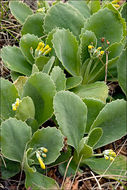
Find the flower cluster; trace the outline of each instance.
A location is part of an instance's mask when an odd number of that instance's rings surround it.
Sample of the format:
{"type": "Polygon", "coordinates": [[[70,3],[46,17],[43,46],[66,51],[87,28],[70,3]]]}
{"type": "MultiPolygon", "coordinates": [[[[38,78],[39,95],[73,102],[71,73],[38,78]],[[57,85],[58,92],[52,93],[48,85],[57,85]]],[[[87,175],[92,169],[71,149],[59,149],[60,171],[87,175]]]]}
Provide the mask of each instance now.
{"type": "Polygon", "coordinates": [[[15,111],[16,111],[21,101],[19,98],[17,98],[15,103],[13,104],[12,105],[12,110],[15,111]]]}
{"type": "Polygon", "coordinates": [[[105,150],[103,153],[106,160],[110,159],[110,161],[113,161],[116,156],[116,153],[111,149],[107,149],[109,150],[105,150]]]}
{"type": "Polygon", "coordinates": [[[117,3],[121,0],[113,0],[112,3],[112,4],[115,8],[119,8],[121,6],[117,3]]]}
{"type": "Polygon", "coordinates": [[[42,169],[45,169],[45,165],[43,161],[43,158],[46,158],[46,154],[44,154],[48,152],[48,150],[45,148],[44,147],[39,148],[38,150],[36,151],[36,156],[42,169]],[[42,157],[43,157],[43,158],[42,157]]]}
{"type": "Polygon", "coordinates": [[[104,51],[100,49],[102,49],[102,47],[98,47],[97,50],[93,45],[89,45],[88,48],[88,49],[90,53],[91,57],[99,57],[103,55],[104,53],[104,51]]]}
{"type": "Polygon", "coordinates": [[[39,42],[39,43],[35,51],[35,56],[40,56],[42,53],[42,55],[46,55],[51,52],[51,49],[53,49],[48,46],[50,45],[45,45],[44,42],[39,42]]]}

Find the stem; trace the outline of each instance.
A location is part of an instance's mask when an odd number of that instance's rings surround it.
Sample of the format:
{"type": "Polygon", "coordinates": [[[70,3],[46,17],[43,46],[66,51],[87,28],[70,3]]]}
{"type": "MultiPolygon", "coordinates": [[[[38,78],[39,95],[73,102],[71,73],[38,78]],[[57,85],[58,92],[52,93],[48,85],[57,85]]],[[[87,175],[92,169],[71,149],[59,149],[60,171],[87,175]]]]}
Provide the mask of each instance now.
{"type": "Polygon", "coordinates": [[[99,156],[103,156],[105,154],[101,153],[99,154],[93,154],[92,156],[94,157],[99,156]]]}
{"type": "Polygon", "coordinates": [[[88,82],[87,78],[88,80],[88,76],[90,72],[91,65],[93,61],[93,58],[91,58],[87,66],[83,79],[83,84],[85,84],[88,82]]]}
{"type": "Polygon", "coordinates": [[[105,72],[105,84],[107,81],[107,75],[108,63],[108,56],[109,52],[107,50],[106,52],[106,59],[105,72]]]}

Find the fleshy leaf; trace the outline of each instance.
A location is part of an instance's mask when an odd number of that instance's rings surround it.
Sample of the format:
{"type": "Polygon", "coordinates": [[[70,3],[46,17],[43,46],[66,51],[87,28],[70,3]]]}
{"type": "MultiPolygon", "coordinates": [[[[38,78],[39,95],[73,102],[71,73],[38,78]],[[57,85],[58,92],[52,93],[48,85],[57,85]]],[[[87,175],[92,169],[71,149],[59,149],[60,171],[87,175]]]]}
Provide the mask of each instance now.
{"type": "Polygon", "coordinates": [[[118,156],[117,156],[112,164],[110,160],[105,160],[105,158],[93,158],[85,160],[85,164],[86,164],[95,172],[101,175],[105,174],[103,175],[105,176],[103,177],[112,179],[121,180],[119,179],[127,180],[126,171],[126,164],[127,160],[125,156],[120,155],[118,156]],[[107,169],[108,167],[108,171],[107,169]],[[118,174],[118,178],[117,176],[118,174]]]}
{"type": "Polygon", "coordinates": [[[2,121],[1,132],[1,150],[3,155],[10,160],[21,162],[23,161],[24,152],[27,144],[31,137],[31,128],[25,123],[20,120],[18,120],[14,118],[9,118],[9,119],[3,122],[2,121]]]}
{"type": "Polygon", "coordinates": [[[1,52],[1,56],[4,63],[10,70],[23,74],[29,76],[31,73],[31,69],[32,69],[30,64],[27,61],[23,55],[21,51],[18,47],[14,46],[13,47],[11,46],[5,46],[7,47],[3,47],[1,52]]]}
{"type": "Polygon", "coordinates": [[[90,98],[86,98],[83,100],[86,105],[88,110],[87,115],[87,120],[86,131],[84,132],[88,133],[92,124],[96,118],[99,113],[105,105],[106,104],[102,103],[104,102],[97,99],[90,98]]]}
{"type": "Polygon", "coordinates": [[[35,72],[39,72],[39,70],[36,64],[33,64],[32,70],[32,74],[37,73],[35,72]]]}
{"type": "Polygon", "coordinates": [[[35,151],[38,149],[36,148],[44,147],[48,149],[48,152],[46,153],[47,157],[43,159],[45,164],[49,164],[53,162],[57,159],[60,154],[61,149],[62,151],[63,145],[63,136],[60,131],[61,130],[56,129],[55,127],[51,128],[52,127],[46,127],[48,128],[43,128],[35,132],[29,144],[29,147],[34,149],[32,150],[35,151]]]}
{"type": "Polygon", "coordinates": [[[67,91],[59,91],[54,98],[54,111],[60,129],[64,135],[65,136],[66,136],[68,140],[68,144],[73,146],[74,147],[78,150],[78,147],[79,143],[83,136],[85,131],[87,116],[87,108],[86,106],[78,96],[71,92],[67,91]]]}
{"type": "Polygon", "coordinates": [[[18,91],[20,97],[22,97],[23,87],[25,83],[28,78],[25,76],[19,76],[17,80],[15,80],[14,84],[16,88],[18,91]]]}
{"type": "Polygon", "coordinates": [[[45,73],[49,74],[51,70],[55,60],[55,57],[53,55],[49,60],[44,66],[42,72],[45,73]]]}
{"type": "Polygon", "coordinates": [[[66,3],[57,3],[57,4],[51,7],[48,11],[45,18],[44,23],[44,28],[46,33],[48,33],[52,31],[52,29],[56,28],[56,27],[68,29],[75,35],[78,36],[80,34],[81,30],[81,29],[84,25],[85,18],[83,16],[79,11],[70,5],[66,3]]]}
{"type": "Polygon", "coordinates": [[[119,59],[117,63],[118,75],[118,79],[120,86],[121,87],[123,91],[126,95],[127,97],[127,77],[126,79],[127,76],[126,71],[127,65],[126,61],[127,55],[127,47],[121,54],[119,59]]]}
{"type": "Polygon", "coordinates": [[[91,98],[98,99],[104,102],[105,104],[106,100],[107,96],[108,98],[108,88],[104,82],[98,82],[94,83],[86,85],[82,85],[73,89],[72,91],[82,98],[83,99],[87,98],[91,98]]]}
{"type": "Polygon", "coordinates": [[[51,77],[54,82],[56,86],[56,90],[58,91],[63,90],[65,90],[66,86],[66,79],[65,75],[63,71],[59,66],[55,66],[52,71],[51,73],[51,77]]]}
{"type": "Polygon", "coordinates": [[[48,63],[49,59],[49,57],[43,56],[44,55],[40,56],[37,58],[36,57],[35,63],[39,70],[40,71],[42,71],[44,67],[44,65],[46,65],[48,63]]]}
{"type": "Polygon", "coordinates": [[[96,1],[90,1],[89,4],[90,9],[91,13],[92,14],[96,12],[101,8],[100,3],[100,1],[98,0],[94,0],[96,1]]]}
{"type": "Polygon", "coordinates": [[[22,36],[22,38],[20,40],[20,47],[22,52],[28,61],[31,65],[34,64],[34,58],[30,51],[31,47],[32,48],[34,52],[37,47],[39,42],[39,41],[38,37],[32,34],[28,34],[30,33],[27,34],[22,36]]]}
{"type": "Polygon", "coordinates": [[[122,100],[116,100],[112,102],[107,104],[106,105],[100,112],[93,124],[92,127],[92,129],[97,127],[102,128],[103,132],[103,134],[101,138],[95,147],[96,148],[101,147],[115,141],[119,139],[125,135],[127,134],[126,127],[126,101],[122,100]]]}
{"type": "Polygon", "coordinates": [[[22,28],[21,33],[23,35],[29,33],[29,34],[33,34],[39,37],[42,37],[44,35],[43,30],[43,23],[44,15],[39,13],[38,13],[28,16],[22,28]]]}
{"type": "Polygon", "coordinates": [[[9,7],[11,11],[11,12],[21,25],[22,24],[23,24],[28,16],[33,14],[32,9],[29,8],[31,7],[29,7],[24,3],[17,1],[10,1],[9,6],[9,7]]]}
{"type": "Polygon", "coordinates": [[[21,120],[24,121],[29,118],[34,118],[35,113],[35,109],[34,104],[31,98],[29,97],[24,97],[21,101],[17,109],[16,114],[16,118],[21,120]]]}
{"type": "Polygon", "coordinates": [[[56,89],[55,91],[55,86],[49,75],[48,75],[44,73],[39,72],[30,76],[26,83],[25,83],[23,91],[23,96],[27,96],[31,97],[34,103],[35,107],[35,118],[37,121],[39,125],[40,125],[50,118],[52,116],[53,112],[53,96],[55,95],[56,89]]]}
{"type": "Polygon", "coordinates": [[[9,82],[9,81],[2,78],[0,80],[0,95],[1,93],[0,98],[0,115],[1,119],[8,119],[10,117],[14,117],[15,114],[13,110],[12,109],[12,105],[16,100],[17,96],[18,98],[18,93],[16,88],[15,87],[13,83],[9,82]]]}
{"type": "Polygon", "coordinates": [[[80,83],[81,85],[82,79],[82,77],[80,76],[76,76],[74,77],[68,77],[66,83],[66,87],[67,91],[69,89],[71,89],[78,86],[80,83]]]}
{"type": "Polygon", "coordinates": [[[94,144],[98,144],[97,143],[101,137],[103,133],[102,129],[100,128],[95,128],[91,130],[88,136],[87,145],[91,146],[89,147],[93,147],[96,145],[94,144]]]}
{"type": "Polygon", "coordinates": [[[68,30],[62,29],[58,29],[53,36],[53,41],[52,39],[54,49],[55,49],[56,54],[58,58],[61,62],[65,68],[68,72],[75,76],[80,74],[80,60],[78,56],[78,42],[73,34],[68,30]]]}

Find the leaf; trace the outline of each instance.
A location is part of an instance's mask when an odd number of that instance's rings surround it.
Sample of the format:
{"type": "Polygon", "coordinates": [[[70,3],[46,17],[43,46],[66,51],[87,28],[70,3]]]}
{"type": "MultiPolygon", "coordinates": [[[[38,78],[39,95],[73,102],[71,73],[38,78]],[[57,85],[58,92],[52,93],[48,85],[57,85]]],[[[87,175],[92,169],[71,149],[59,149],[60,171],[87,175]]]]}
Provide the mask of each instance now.
{"type": "Polygon", "coordinates": [[[0,80],[0,95],[1,93],[0,98],[0,117],[3,119],[8,119],[10,117],[14,117],[15,113],[12,109],[12,105],[15,101],[18,96],[18,94],[17,90],[14,85],[13,83],[9,82],[9,81],[2,78],[0,80]]]}
{"type": "Polygon", "coordinates": [[[81,85],[82,79],[82,77],[80,76],[74,76],[76,77],[71,77],[67,78],[66,83],[66,90],[71,89],[78,86],[80,83],[81,85]]]}
{"type": "Polygon", "coordinates": [[[18,47],[14,46],[13,47],[11,46],[5,46],[7,47],[3,47],[1,51],[1,56],[4,63],[9,69],[22,74],[29,76],[31,73],[31,68],[32,70],[31,66],[26,60],[21,51],[18,47]]]}
{"type": "Polygon", "coordinates": [[[104,102],[97,99],[90,98],[86,98],[82,101],[86,104],[88,112],[87,113],[87,122],[86,129],[85,133],[88,133],[92,124],[96,118],[99,113],[105,105],[106,104],[102,103],[104,102]]]}
{"type": "Polygon", "coordinates": [[[108,98],[108,88],[104,82],[98,82],[94,83],[85,85],[82,85],[73,89],[72,91],[76,94],[81,98],[83,99],[87,98],[91,98],[98,99],[104,102],[105,104],[106,100],[107,96],[108,98]]]}
{"type": "Polygon", "coordinates": [[[55,86],[53,82],[49,76],[50,75],[48,75],[44,73],[39,72],[30,76],[26,83],[25,83],[23,91],[23,95],[24,97],[27,96],[31,97],[34,103],[35,109],[35,118],[37,121],[39,125],[40,125],[46,121],[52,116],[53,112],[53,98],[55,94],[56,90],[55,91],[55,86]]]}
{"type": "Polygon", "coordinates": [[[54,81],[56,88],[57,91],[64,90],[65,90],[66,86],[66,78],[64,73],[62,69],[58,66],[54,66],[53,71],[52,69],[51,75],[50,75],[52,80],[54,81]]]}
{"type": "Polygon", "coordinates": [[[16,161],[18,162],[22,162],[23,160],[24,153],[26,145],[30,139],[31,137],[31,128],[25,123],[21,121],[14,118],[9,118],[9,119],[3,122],[2,121],[1,132],[1,150],[3,155],[10,160],[16,161]]]}
{"type": "Polygon", "coordinates": [[[27,125],[29,125],[30,126],[32,130],[32,134],[38,130],[39,126],[36,120],[31,118],[28,118],[26,121],[27,125]]]}
{"type": "Polygon", "coordinates": [[[12,161],[5,158],[4,159],[4,160],[6,164],[6,167],[3,162],[1,166],[1,171],[2,179],[6,179],[6,180],[11,177],[15,176],[16,174],[20,172],[20,164],[17,162],[12,161]]]}
{"type": "Polygon", "coordinates": [[[32,34],[26,34],[25,36],[24,34],[20,40],[20,46],[21,50],[25,57],[32,66],[34,63],[34,58],[31,53],[30,50],[32,48],[34,52],[37,47],[39,42],[39,41],[38,37],[32,34]]]}
{"type": "Polygon", "coordinates": [[[89,4],[89,5],[91,12],[91,14],[95,13],[101,8],[100,3],[100,1],[98,0],[94,1],[90,1],[89,4]]]}
{"type": "Polygon", "coordinates": [[[81,150],[79,155],[81,155],[79,157],[83,156],[82,157],[81,163],[82,161],[83,163],[83,160],[92,156],[93,152],[92,148],[88,145],[86,144],[85,143],[82,149],[83,150],[81,150]]]}
{"type": "Polygon", "coordinates": [[[91,129],[95,128],[96,127],[102,128],[103,132],[103,134],[101,138],[95,147],[96,148],[101,147],[115,141],[119,139],[125,135],[126,135],[127,131],[126,130],[126,101],[122,100],[116,100],[112,102],[107,104],[106,105],[100,112],[93,124],[91,129]]]}
{"type": "Polygon", "coordinates": [[[123,50],[117,63],[118,77],[119,84],[126,96],[127,96],[127,89],[126,86],[127,88],[126,84],[127,85],[126,81],[127,83],[126,76],[126,64],[127,52],[127,48],[124,50],[123,50]]]}
{"type": "Polygon", "coordinates": [[[92,42],[93,46],[95,46],[96,48],[97,43],[97,39],[94,33],[91,31],[86,30],[85,32],[81,34],[80,39],[80,50],[82,65],[86,59],[90,57],[89,50],[88,52],[88,47],[92,42]]]}
{"type": "Polygon", "coordinates": [[[14,15],[14,16],[18,21],[20,24],[23,24],[28,16],[33,14],[32,9],[29,8],[31,7],[29,7],[24,3],[17,1],[10,1],[9,6],[9,7],[11,11],[12,15],[14,15]]]}
{"type": "Polygon", "coordinates": [[[80,35],[81,29],[84,25],[84,22],[85,20],[82,14],[77,10],[70,5],[66,3],[57,3],[57,4],[51,7],[48,11],[45,17],[44,23],[44,27],[45,33],[48,33],[52,31],[52,29],[56,28],[56,27],[68,29],[76,36],[80,35]]]}
{"type": "Polygon", "coordinates": [[[17,72],[11,70],[10,73],[12,81],[15,82],[15,80],[19,79],[18,78],[18,77],[23,76],[24,76],[24,75],[17,72]]]}
{"type": "Polygon", "coordinates": [[[26,18],[28,19],[26,19],[21,31],[22,36],[23,35],[29,33],[29,34],[33,34],[39,37],[42,37],[44,35],[43,28],[43,23],[44,15],[39,13],[38,13],[31,15],[26,18]]]}
{"type": "Polygon", "coordinates": [[[85,22],[84,29],[81,31],[83,32],[87,30],[94,32],[98,40],[98,46],[102,46],[101,39],[103,37],[111,43],[109,44],[111,44],[115,42],[120,42],[122,37],[124,33],[125,24],[120,15],[118,11],[115,9],[112,10],[108,8],[103,8],[105,9],[101,9],[96,13],[90,17],[86,23],[85,22]]]}
{"type": "Polygon", "coordinates": [[[43,190],[45,189],[50,190],[48,189],[58,190],[58,186],[55,180],[53,180],[53,179],[43,175],[38,172],[32,172],[34,173],[26,172],[26,177],[25,184],[26,188],[29,188],[30,187],[35,190],[43,190]]]}
{"type": "Polygon", "coordinates": [[[17,109],[16,114],[16,118],[23,121],[27,120],[29,118],[34,118],[35,114],[35,109],[34,104],[31,98],[29,97],[24,97],[21,101],[17,109]]]}
{"type": "Polygon", "coordinates": [[[60,91],[55,95],[53,104],[54,106],[54,112],[60,129],[64,135],[65,136],[66,136],[68,140],[68,144],[72,146],[77,150],[78,148],[79,143],[84,134],[86,125],[87,115],[87,108],[86,106],[79,97],[75,95],[75,94],[68,91],[60,91]]]}
{"type": "Polygon", "coordinates": [[[17,90],[20,97],[22,97],[23,89],[23,87],[26,81],[27,81],[27,77],[25,76],[19,76],[18,78],[14,83],[15,86],[17,90]]]}
{"type": "Polygon", "coordinates": [[[91,130],[88,136],[87,145],[91,146],[89,147],[94,147],[100,139],[103,133],[102,129],[100,128],[95,128],[91,130]]]}
{"type": "Polygon", "coordinates": [[[55,60],[55,57],[53,55],[49,60],[44,66],[42,72],[45,73],[49,74],[51,70],[55,60]]]}
{"type": "Polygon", "coordinates": [[[38,149],[36,148],[44,147],[48,149],[48,152],[46,153],[47,157],[43,159],[45,164],[49,164],[53,162],[58,158],[63,147],[63,136],[60,131],[61,130],[56,129],[55,127],[51,128],[52,127],[45,127],[47,128],[43,128],[35,132],[29,144],[29,147],[34,149],[32,150],[34,151],[38,149]]]}
{"type": "Polygon", "coordinates": [[[125,2],[122,7],[121,11],[120,11],[122,16],[125,20],[127,23],[127,16],[126,12],[127,8],[127,2],[125,2]]]}
{"type": "Polygon", "coordinates": [[[35,61],[36,66],[38,67],[39,71],[42,71],[44,67],[44,64],[45,66],[48,62],[50,58],[42,55],[42,56],[37,57],[35,61]]]}
{"type": "Polygon", "coordinates": [[[81,1],[83,0],[75,1],[69,0],[68,3],[69,4],[79,11],[84,17],[85,18],[87,19],[88,18],[91,16],[89,8],[87,5],[86,1],[85,0],[81,1]]]}
{"type": "Polygon", "coordinates": [[[52,41],[54,33],[56,32],[57,28],[54,29],[50,32],[48,34],[46,40],[46,45],[47,43],[50,47],[51,49],[52,47],[52,51],[50,52],[51,56],[55,56],[55,50],[54,50],[52,41]]]}
{"type": "Polygon", "coordinates": [[[104,173],[104,177],[107,178],[118,180],[123,179],[123,180],[127,180],[126,175],[126,163],[127,161],[125,156],[120,155],[116,157],[112,164],[110,160],[105,160],[105,158],[92,158],[85,160],[85,164],[87,164],[92,170],[100,175],[103,175],[104,173]],[[117,176],[118,174],[118,178],[117,176]]]}
{"type": "Polygon", "coordinates": [[[80,74],[80,61],[78,55],[78,42],[73,34],[68,30],[62,29],[58,29],[53,36],[53,41],[52,39],[54,49],[55,49],[56,54],[59,60],[60,60],[67,71],[74,76],[80,74]]]}
{"type": "Polygon", "coordinates": [[[38,68],[34,63],[32,69],[32,74],[37,73],[35,72],[39,72],[39,69],[38,68]]]}

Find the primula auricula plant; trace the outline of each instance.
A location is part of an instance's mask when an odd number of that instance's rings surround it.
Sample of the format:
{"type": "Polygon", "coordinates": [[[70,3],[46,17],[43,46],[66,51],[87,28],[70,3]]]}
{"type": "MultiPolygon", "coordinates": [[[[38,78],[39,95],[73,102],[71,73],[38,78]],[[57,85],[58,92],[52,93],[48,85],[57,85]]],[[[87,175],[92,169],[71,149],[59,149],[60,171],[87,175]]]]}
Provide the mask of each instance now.
{"type": "MultiPolygon", "coordinates": [[[[11,12],[17,20],[22,26],[19,47],[13,46],[2,47],[1,56],[6,67],[10,69],[11,75],[13,82],[1,78],[1,113],[0,117],[1,121],[1,154],[3,159],[2,172],[2,177],[7,178],[11,177],[18,173],[20,170],[24,170],[26,176],[25,181],[26,188],[30,187],[34,189],[59,189],[58,185],[56,181],[46,176],[47,170],[57,164],[59,172],[63,175],[70,157],[72,159],[68,171],[67,176],[70,171],[73,175],[78,169],[81,173],[83,168],[88,166],[94,171],[99,174],[103,174],[108,167],[107,174],[118,176],[121,170],[120,176],[124,176],[126,168],[126,159],[123,155],[118,155],[111,149],[105,150],[98,154],[96,150],[117,140],[126,135],[126,117],[125,113],[126,109],[126,63],[125,59],[126,55],[126,44],[125,40],[126,32],[126,18],[125,14],[126,3],[120,6],[117,1],[109,2],[104,0],[100,5],[100,1],[69,1],[65,3],[56,2],[50,7],[47,1],[38,1],[38,11],[35,13],[24,3],[17,1],[10,1],[9,5],[11,12]],[[109,97],[107,84],[117,80],[122,90],[120,99],[109,97]],[[65,147],[64,140],[66,137],[68,150],[64,151],[65,147]],[[52,123],[52,128],[49,124],[52,123]]],[[[112,178],[118,179],[116,176],[112,178]]]]}

